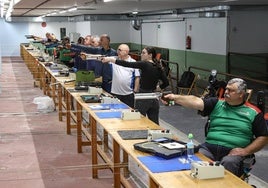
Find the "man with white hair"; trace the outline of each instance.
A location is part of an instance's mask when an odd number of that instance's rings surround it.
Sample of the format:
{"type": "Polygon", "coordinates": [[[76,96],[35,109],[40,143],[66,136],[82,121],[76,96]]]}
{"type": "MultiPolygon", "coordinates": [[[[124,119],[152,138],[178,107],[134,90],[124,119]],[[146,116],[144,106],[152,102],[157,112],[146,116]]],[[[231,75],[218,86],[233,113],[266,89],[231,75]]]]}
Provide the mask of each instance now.
{"type": "MultiPolygon", "coordinates": [[[[121,66],[114,64],[112,64],[112,68],[113,72],[112,77],[112,82],[111,93],[123,102],[129,106],[133,108],[134,108],[134,92],[136,92],[139,90],[140,74],[139,69],[130,68],[121,66]]],[[[135,62],[135,60],[130,57],[129,52],[129,46],[126,44],[121,44],[117,49],[118,58],[125,61],[131,62],[135,62]]]]}
{"type": "MultiPolygon", "coordinates": [[[[210,123],[205,143],[201,144],[199,152],[202,153],[213,161],[220,161],[224,167],[235,175],[240,177],[243,173],[243,160],[249,156],[262,149],[268,142],[268,128],[263,114],[260,109],[245,101],[247,86],[245,81],[239,78],[232,78],[227,84],[224,95],[224,99],[219,99],[215,97],[204,98],[204,99],[191,95],[185,96],[181,95],[169,94],[165,96],[166,99],[173,100],[178,104],[182,105],[182,106],[194,109],[199,110],[203,116],[209,116],[210,123]]],[[[164,99],[162,103],[167,103],[164,99]]]]}

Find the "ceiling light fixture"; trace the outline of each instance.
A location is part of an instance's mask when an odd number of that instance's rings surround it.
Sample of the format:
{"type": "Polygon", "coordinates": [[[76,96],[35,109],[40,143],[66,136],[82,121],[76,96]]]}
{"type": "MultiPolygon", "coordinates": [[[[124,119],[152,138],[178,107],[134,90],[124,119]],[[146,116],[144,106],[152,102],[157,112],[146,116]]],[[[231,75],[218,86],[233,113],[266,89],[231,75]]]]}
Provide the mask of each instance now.
{"type": "Polygon", "coordinates": [[[225,11],[230,10],[230,6],[224,5],[219,5],[221,6],[208,7],[192,8],[188,9],[184,9],[183,8],[182,13],[192,13],[201,12],[216,11],[225,11]]]}
{"type": "Polygon", "coordinates": [[[77,10],[77,7],[73,7],[73,8],[68,9],[69,12],[77,10]]]}
{"type": "Polygon", "coordinates": [[[4,3],[5,2],[1,1],[0,8],[1,14],[1,18],[5,17],[4,16],[4,3]]]}
{"type": "Polygon", "coordinates": [[[62,14],[68,12],[66,11],[68,10],[63,10],[58,13],[62,14]]]}
{"type": "Polygon", "coordinates": [[[6,21],[7,19],[8,21],[11,16],[11,14],[13,10],[13,1],[10,1],[8,9],[6,13],[5,17],[6,21]]]}
{"type": "Polygon", "coordinates": [[[103,0],[104,4],[106,2],[110,2],[114,0],[103,0]]]}
{"type": "Polygon", "coordinates": [[[35,20],[37,22],[42,22],[43,20],[43,16],[38,16],[40,17],[36,17],[35,20]]]}

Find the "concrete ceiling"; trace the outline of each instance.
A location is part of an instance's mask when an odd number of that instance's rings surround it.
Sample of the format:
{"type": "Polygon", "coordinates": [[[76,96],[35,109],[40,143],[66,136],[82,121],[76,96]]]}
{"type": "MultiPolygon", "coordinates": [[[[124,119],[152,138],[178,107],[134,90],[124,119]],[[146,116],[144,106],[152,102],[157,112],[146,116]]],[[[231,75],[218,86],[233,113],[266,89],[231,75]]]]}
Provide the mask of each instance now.
{"type": "MultiPolygon", "coordinates": [[[[10,17],[26,17],[51,16],[70,16],[89,15],[112,14],[131,14],[134,10],[140,13],[156,11],[175,10],[189,8],[206,7],[210,6],[227,5],[235,6],[240,5],[247,6],[259,6],[268,5],[268,0],[161,0],[113,0],[108,2],[104,2],[104,0],[13,0],[14,2],[13,10],[10,17]],[[65,11],[74,7],[78,9],[70,12],[61,13],[61,11],[65,11]]],[[[7,9],[10,0],[0,0],[4,2],[5,9],[7,9]]]]}

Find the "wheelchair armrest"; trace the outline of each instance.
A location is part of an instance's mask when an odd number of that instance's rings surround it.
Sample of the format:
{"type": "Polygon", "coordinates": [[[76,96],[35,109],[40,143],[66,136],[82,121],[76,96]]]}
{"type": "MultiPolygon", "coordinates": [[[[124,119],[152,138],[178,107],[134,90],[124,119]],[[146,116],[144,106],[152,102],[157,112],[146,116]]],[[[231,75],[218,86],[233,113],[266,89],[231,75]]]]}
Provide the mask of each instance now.
{"type": "Polygon", "coordinates": [[[256,162],[255,155],[254,154],[247,156],[243,161],[243,167],[248,169],[252,167],[255,163],[256,162]]]}
{"type": "Polygon", "coordinates": [[[210,124],[210,119],[208,119],[206,123],[204,128],[205,136],[206,138],[209,130],[210,124]]]}

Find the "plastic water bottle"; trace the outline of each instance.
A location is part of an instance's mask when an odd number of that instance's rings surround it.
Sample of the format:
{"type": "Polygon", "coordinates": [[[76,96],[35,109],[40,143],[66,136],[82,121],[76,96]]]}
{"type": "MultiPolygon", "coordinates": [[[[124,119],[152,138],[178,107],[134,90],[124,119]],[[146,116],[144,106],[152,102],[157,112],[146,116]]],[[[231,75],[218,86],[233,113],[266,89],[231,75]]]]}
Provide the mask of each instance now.
{"type": "Polygon", "coordinates": [[[194,146],[193,139],[193,135],[194,134],[190,133],[188,135],[189,142],[188,140],[187,147],[187,158],[190,159],[193,157],[194,153],[194,146]]]}

